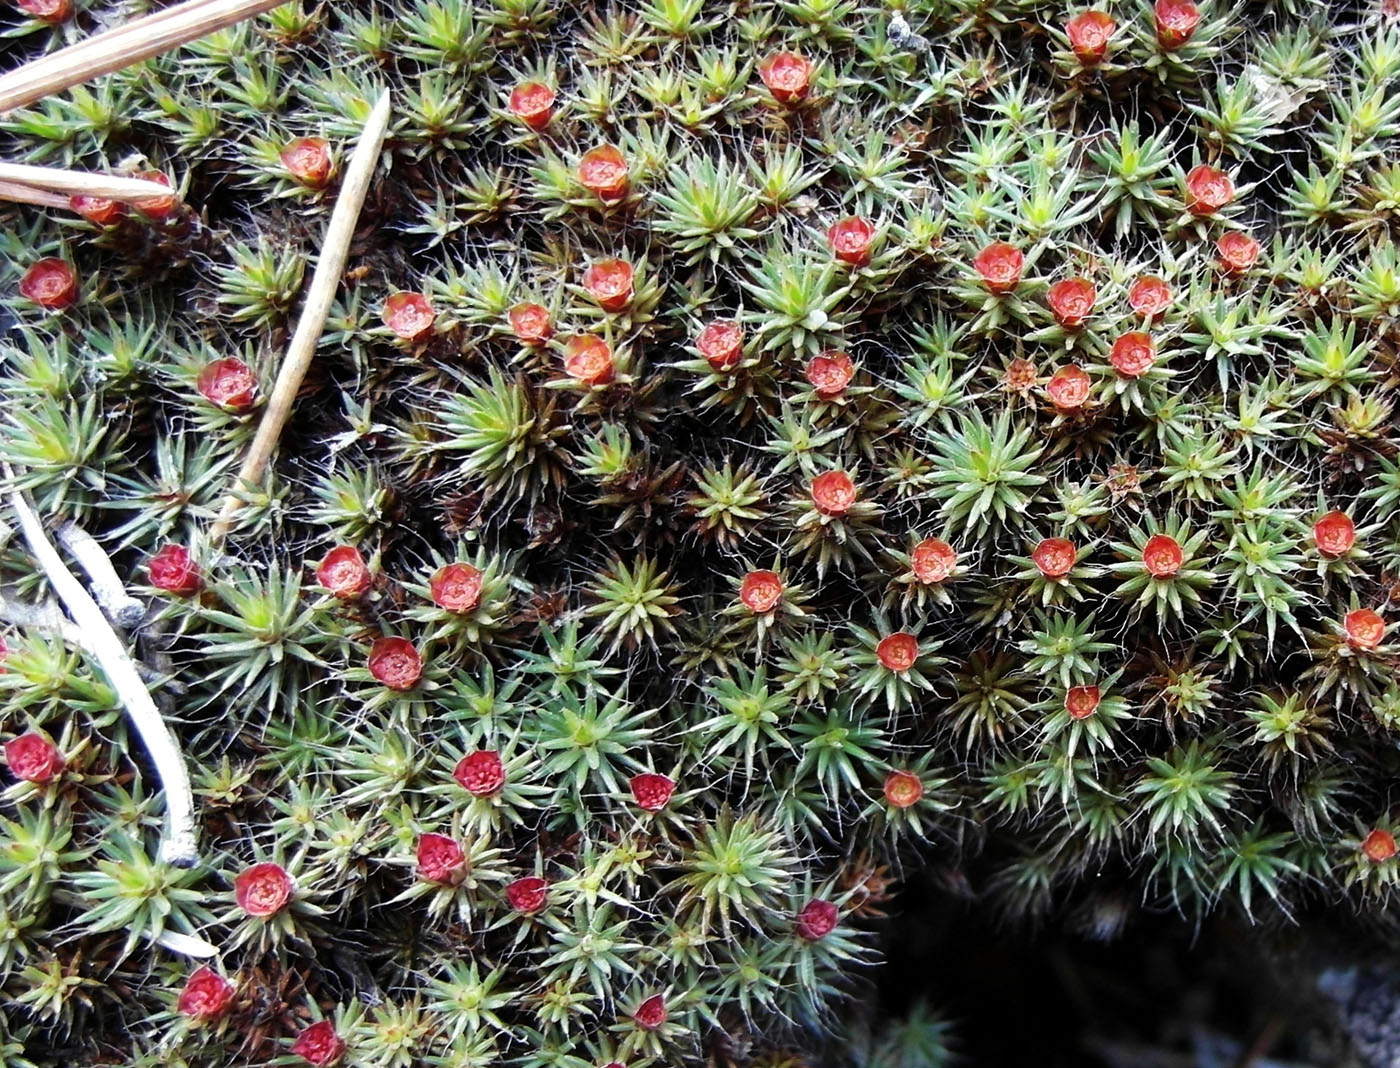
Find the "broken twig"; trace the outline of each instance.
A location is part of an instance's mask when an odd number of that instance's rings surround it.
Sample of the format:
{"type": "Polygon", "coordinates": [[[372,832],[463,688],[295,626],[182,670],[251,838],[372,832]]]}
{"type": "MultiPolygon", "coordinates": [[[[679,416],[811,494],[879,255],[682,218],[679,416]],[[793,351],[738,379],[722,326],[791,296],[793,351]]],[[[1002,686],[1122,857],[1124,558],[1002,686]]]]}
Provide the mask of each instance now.
{"type": "Polygon", "coordinates": [[[0,180],[0,200],[16,203],[30,204],[52,208],[67,209],[69,205],[69,198],[49,191],[24,184],[0,180]]]}
{"type": "Polygon", "coordinates": [[[31,61],[0,77],[0,114],[105,74],[137,63],[276,7],[286,0],[189,0],[181,5],[155,12],[31,61]]]}
{"type": "Polygon", "coordinates": [[[30,196],[42,194],[51,199],[22,201],[30,203],[43,203],[51,206],[68,207],[70,197],[78,194],[137,204],[143,201],[168,198],[174,194],[171,188],[149,180],[56,168],[0,162],[0,187],[14,194],[0,193],[8,199],[20,199],[27,190],[30,196]]]}
{"type": "MultiPolygon", "coordinates": [[[[390,115],[390,94],[386,91],[374,106],[347,167],[344,181],[326,232],[324,244],[311,281],[304,306],[255,437],[237,477],[237,486],[252,486],[263,474],[312,360],[332,302],[340,284],[357,221],[377,163],[390,115]]],[[[226,535],[243,500],[236,492],[228,494],[209,536],[216,547],[226,535]]]]}

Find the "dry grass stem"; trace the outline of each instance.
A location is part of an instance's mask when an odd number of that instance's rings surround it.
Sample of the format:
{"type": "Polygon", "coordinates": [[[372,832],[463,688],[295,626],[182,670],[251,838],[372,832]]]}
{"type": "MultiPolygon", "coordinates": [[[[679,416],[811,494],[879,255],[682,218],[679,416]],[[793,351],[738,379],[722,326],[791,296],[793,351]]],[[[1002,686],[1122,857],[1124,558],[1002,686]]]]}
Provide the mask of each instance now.
{"type": "MultiPolygon", "coordinates": [[[[339,287],[360,212],[379,157],[390,114],[390,97],[387,90],[375,105],[350,160],[297,327],[289,345],[257,433],[237,477],[237,486],[255,484],[265,470],[313,357],[332,302],[339,287]]],[[[234,492],[226,498],[219,517],[211,531],[211,541],[216,545],[225,537],[243,500],[234,492]]]]}
{"type": "Polygon", "coordinates": [[[183,4],[151,14],[46,55],[0,77],[0,114],[31,104],[47,96],[142,61],[276,7],[286,0],[189,0],[183,4]]]}

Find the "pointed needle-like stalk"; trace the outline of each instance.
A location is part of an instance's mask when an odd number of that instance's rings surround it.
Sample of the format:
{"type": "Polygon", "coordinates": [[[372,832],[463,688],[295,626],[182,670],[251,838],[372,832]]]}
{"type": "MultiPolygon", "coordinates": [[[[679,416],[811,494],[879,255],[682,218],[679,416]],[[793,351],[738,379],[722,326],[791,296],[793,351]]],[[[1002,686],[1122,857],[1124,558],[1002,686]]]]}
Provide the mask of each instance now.
{"type": "MultiPolygon", "coordinates": [[[[361,209],[377,165],[390,114],[390,94],[384,92],[369,117],[350,160],[299,319],[256,434],[238,474],[236,487],[249,487],[257,483],[266,468],[311,363],[335,294],[340,284],[361,209]]],[[[227,497],[209,537],[215,546],[222,542],[244,500],[236,490],[227,497]]]]}
{"type": "Polygon", "coordinates": [[[29,105],[45,97],[160,54],[274,8],[286,0],[189,0],[182,4],[149,14],[24,64],[0,78],[0,114],[29,105]]]}

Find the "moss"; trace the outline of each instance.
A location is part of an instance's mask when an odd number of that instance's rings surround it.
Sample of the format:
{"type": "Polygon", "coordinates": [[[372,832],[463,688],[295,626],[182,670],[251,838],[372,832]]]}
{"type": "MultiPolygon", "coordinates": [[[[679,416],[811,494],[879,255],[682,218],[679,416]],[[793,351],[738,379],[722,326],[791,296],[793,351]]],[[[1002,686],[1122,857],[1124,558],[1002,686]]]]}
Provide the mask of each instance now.
{"type": "MultiPolygon", "coordinates": [[[[784,1064],[831,1048],[869,1064],[944,1063],[948,1024],[922,1007],[882,1037],[846,1015],[888,929],[893,881],[935,856],[965,879],[978,909],[1024,923],[1070,920],[1106,887],[1182,914],[1286,924],[1304,908],[1378,917],[1400,882],[1389,787],[1396,770],[1397,429],[1392,402],[1400,279],[1393,243],[1400,31],[1380,6],[1343,14],[1290,2],[1114,4],[1105,53],[1062,6],[1030,0],[916,0],[892,12],[849,0],[667,1],[573,12],[536,0],[404,0],[400,4],[291,5],[7,116],[0,137],[5,159],[167,175],[183,202],[103,222],[18,206],[0,213],[0,292],[18,294],[33,263],[55,257],[73,266],[75,300],[13,300],[17,325],[0,348],[0,456],[46,518],[84,523],[153,608],[132,640],[195,768],[205,862],[193,874],[158,870],[159,794],[94,666],[41,627],[1,620],[0,731],[45,731],[66,755],[61,779],[9,790],[0,853],[0,975],[6,1064],[253,1065],[284,1055],[323,1017],[358,1066],[784,1064]],[[264,407],[357,132],[382,88],[394,92],[393,123],[331,318],[276,460],[220,546],[208,532],[264,407]],[[163,930],[208,940],[237,995],[218,1019],[196,1023],[177,1002],[196,965],[154,942],[163,930]],[[189,550],[201,582],[170,584],[146,564],[170,545],[189,550]],[[368,576],[333,592],[317,566],[348,545],[368,576]]],[[[16,58],[93,31],[102,13],[85,6],[62,25],[19,24],[16,58]]],[[[15,539],[0,542],[5,603],[44,596],[30,560],[15,539]]],[[[319,1027],[295,1051],[325,1057],[338,1048],[319,1027]]]]}

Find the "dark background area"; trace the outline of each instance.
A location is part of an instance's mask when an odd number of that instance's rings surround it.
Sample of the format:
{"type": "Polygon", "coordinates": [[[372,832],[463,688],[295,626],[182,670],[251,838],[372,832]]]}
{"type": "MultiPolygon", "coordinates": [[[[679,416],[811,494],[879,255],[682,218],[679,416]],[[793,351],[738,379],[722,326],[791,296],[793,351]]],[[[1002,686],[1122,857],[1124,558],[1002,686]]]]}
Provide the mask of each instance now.
{"type": "MultiPolygon", "coordinates": [[[[1282,1065],[1351,1066],[1400,1062],[1356,1055],[1350,1040],[1356,1006],[1337,996],[1362,965],[1384,965],[1367,933],[1338,924],[1335,916],[1300,916],[1296,925],[1217,912],[1197,928],[1178,915],[1145,911],[1135,900],[1107,891],[1072,904],[1036,928],[1000,922],[984,900],[951,889],[945,875],[933,869],[911,875],[886,924],[883,948],[886,963],[875,976],[881,1009],[896,1019],[925,999],[952,1023],[961,1065],[1034,1065],[1038,1068],[1217,1068],[1265,1068],[1282,1065]],[[1102,938],[1092,928],[1121,921],[1119,931],[1102,938]]],[[[1372,981],[1368,997],[1382,1013],[1393,1008],[1395,989],[1372,981]]]]}

